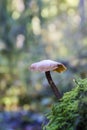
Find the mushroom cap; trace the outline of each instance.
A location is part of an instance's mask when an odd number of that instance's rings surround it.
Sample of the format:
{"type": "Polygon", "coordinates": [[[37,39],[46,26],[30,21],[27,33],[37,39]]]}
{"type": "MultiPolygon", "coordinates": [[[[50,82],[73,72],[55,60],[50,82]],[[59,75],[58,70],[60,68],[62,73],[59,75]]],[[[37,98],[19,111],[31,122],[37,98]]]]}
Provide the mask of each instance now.
{"type": "Polygon", "coordinates": [[[42,61],[31,64],[30,69],[30,70],[44,72],[51,71],[55,71],[60,73],[66,70],[66,68],[62,63],[50,60],[42,60],[42,61]]]}

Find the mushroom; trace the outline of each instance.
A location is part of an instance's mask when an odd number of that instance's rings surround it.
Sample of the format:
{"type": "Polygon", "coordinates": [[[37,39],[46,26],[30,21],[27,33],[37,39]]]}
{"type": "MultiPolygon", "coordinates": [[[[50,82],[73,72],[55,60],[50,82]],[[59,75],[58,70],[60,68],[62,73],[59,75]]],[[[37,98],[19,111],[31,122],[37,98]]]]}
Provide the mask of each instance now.
{"type": "Polygon", "coordinates": [[[52,79],[50,72],[51,71],[55,71],[60,73],[66,70],[66,68],[62,63],[50,60],[42,60],[42,61],[31,64],[30,69],[31,70],[35,71],[34,70],[36,71],[45,72],[45,74],[49,84],[51,85],[49,86],[53,89],[52,90],[57,98],[58,99],[62,98],[61,97],[60,91],[58,90],[55,84],[52,79]]]}

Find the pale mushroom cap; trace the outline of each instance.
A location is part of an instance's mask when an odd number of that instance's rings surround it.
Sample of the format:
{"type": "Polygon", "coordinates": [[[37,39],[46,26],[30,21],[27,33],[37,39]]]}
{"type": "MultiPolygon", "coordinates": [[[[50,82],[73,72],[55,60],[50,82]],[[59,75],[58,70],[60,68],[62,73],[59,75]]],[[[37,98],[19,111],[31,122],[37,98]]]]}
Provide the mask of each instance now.
{"type": "Polygon", "coordinates": [[[56,71],[60,73],[66,70],[66,68],[62,63],[50,60],[42,60],[42,61],[34,63],[30,66],[30,70],[37,71],[45,72],[50,71],[56,71]]]}

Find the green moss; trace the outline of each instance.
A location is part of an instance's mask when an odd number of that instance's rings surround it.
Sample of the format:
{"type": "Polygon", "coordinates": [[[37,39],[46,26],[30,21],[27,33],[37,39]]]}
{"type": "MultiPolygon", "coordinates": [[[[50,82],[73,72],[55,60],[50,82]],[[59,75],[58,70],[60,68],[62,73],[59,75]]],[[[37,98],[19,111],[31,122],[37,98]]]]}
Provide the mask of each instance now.
{"type": "Polygon", "coordinates": [[[87,79],[83,79],[82,81],[81,79],[75,82],[78,84],[76,86],[72,91],[65,93],[63,97],[62,98],[59,102],[52,106],[52,108],[50,112],[47,116],[48,120],[49,118],[49,122],[45,127],[44,125],[43,130],[80,130],[81,128],[85,130],[87,130],[87,124],[86,126],[87,122],[87,79]]]}

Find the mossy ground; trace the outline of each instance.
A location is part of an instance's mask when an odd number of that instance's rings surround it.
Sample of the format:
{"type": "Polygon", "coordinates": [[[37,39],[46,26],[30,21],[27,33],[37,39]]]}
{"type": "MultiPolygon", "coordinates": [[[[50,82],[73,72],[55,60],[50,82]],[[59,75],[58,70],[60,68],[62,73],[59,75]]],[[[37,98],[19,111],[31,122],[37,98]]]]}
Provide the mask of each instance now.
{"type": "Polygon", "coordinates": [[[48,124],[42,128],[44,129],[42,130],[87,130],[87,79],[81,79],[76,81],[76,87],[72,90],[69,92],[65,93],[63,97],[56,104],[52,106],[52,108],[50,112],[47,116],[47,117],[49,120],[48,124]]]}

